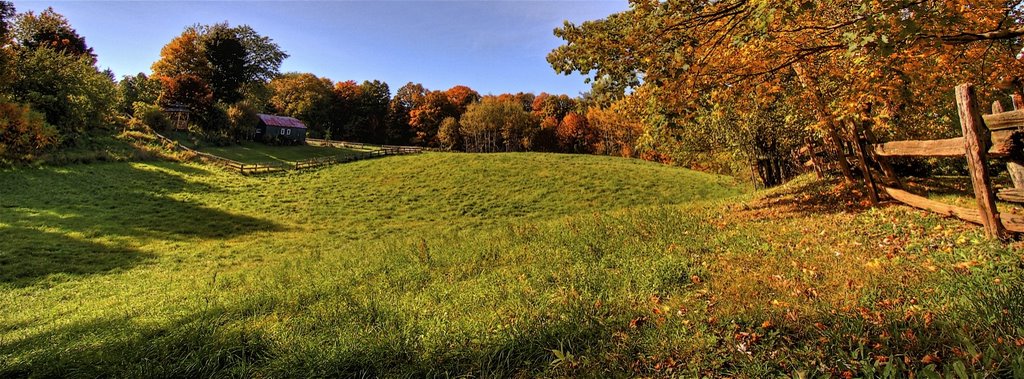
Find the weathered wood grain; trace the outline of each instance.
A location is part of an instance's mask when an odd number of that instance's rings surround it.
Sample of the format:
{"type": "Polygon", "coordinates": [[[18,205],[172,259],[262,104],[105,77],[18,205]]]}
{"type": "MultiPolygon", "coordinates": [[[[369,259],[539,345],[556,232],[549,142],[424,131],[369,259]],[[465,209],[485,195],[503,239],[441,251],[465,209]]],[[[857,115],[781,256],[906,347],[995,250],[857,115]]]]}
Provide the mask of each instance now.
{"type": "Polygon", "coordinates": [[[991,142],[989,131],[985,126],[978,104],[974,87],[969,84],[963,84],[956,87],[955,94],[965,147],[969,170],[981,220],[985,228],[987,238],[1005,238],[1006,233],[997,210],[986,163],[987,155],[991,142]]]}

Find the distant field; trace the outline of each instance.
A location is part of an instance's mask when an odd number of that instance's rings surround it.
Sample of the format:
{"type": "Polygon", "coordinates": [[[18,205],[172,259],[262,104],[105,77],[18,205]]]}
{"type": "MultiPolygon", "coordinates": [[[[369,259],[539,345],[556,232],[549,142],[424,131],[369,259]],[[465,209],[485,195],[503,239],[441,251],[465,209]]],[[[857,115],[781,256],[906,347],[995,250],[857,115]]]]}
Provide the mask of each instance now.
{"type": "Polygon", "coordinates": [[[293,162],[314,158],[332,156],[343,156],[356,155],[371,151],[336,147],[325,147],[305,145],[288,146],[290,145],[276,146],[250,141],[244,141],[240,144],[235,144],[227,146],[214,146],[206,144],[196,144],[180,139],[185,146],[207,153],[244,163],[293,162]]]}
{"type": "Polygon", "coordinates": [[[0,171],[0,377],[226,377],[417,377],[450,376],[498,377],[765,376],[861,373],[886,360],[922,371],[931,359],[972,362],[970,346],[981,347],[976,366],[1024,360],[1011,338],[1024,332],[1020,255],[1016,247],[983,241],[977,228],[899,207],[863,211],[829,184],[803,180],[784,188],[752,194],[728,178],[634,160],[582,155],[429,153],[336,165],[314,172],[244,177],[197,164],[119,163],[0,171]]]}

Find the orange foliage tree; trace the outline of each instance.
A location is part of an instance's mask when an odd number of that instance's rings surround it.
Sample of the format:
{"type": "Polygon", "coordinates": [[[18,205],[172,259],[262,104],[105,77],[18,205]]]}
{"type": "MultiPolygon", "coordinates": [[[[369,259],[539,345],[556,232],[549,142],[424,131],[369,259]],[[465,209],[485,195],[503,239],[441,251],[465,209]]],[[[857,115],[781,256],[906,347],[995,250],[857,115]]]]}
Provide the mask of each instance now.
{"type": "Polygon", "coordinates": [[[448,117],[454,117],[458,116],[458,108],[451,101],[449,97],[445,92],[439,91],[431,91],[426,93],[421,104],[410,110],[409,115],[409,124],[415,133],[415,143],[427,146],[438,146],[437,134],[443,120],[448,117]]]}
{"type": "Polygon", "coordinates": [[[590,152],[595,140],[595,136],[588,123],[586,118],[574,112],[568,112],[559,124],[556,130],[556,134],[559,146],[564,151],[579,153],[590,152]]]}
{"type": "Polygon", "coordinates": [[[971,81],[988,91],[1001,86],[1020,91],[1021,62],[1016,59],[1024,29],[1021,25],[1021,7],[1005,1],[971,1],[845,0],[813,2],[791,0],[758,2],[740,0],[671,2],[636,0],[629,10],[579,25],[567,23],[555,33],[567,41],[547,57],[558,73],[581,72],[601,81],[608,88],[618,89],[648,85],[656,92],[673,124],[687,128],[713,109],[724,107],[743,118],[765,115],[752,105],[769,101],[785,102],[789,118],[809,118],[804,134],[822,137],[847,135],[844,130],[851,122],[870,122],[883,138],[937,136],[951,133],[955,109],[948,96],[955,83],[971,81]]]}

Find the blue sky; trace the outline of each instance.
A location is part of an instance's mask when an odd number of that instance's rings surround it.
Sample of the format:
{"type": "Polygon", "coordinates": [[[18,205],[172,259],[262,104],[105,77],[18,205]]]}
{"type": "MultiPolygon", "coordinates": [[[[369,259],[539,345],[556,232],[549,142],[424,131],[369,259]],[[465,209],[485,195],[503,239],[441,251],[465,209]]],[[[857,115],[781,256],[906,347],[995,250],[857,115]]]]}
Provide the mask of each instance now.
{"type": "Polygon", "coordinates": [[[534,92],[577,94],[590,88],[579,75],[565,76],[556,74],[545,60],[547,53],[562,43],[551,31],[565,20],[576,22],[601,18],[628,8],[627,0],[555,1],[438,1],[420,0],[416,1],[226,1],[222,2],[92,1],[13,1],[18,11],[39,10],[51,7],[65,16],[97,53],[100,67],[112,69],[118,76],[146,72],[159,55],[160,48],[181,32],[185,26],[197,23],[208,24],[226,21],[233,25],[248,24],[264,35],[270,37],[292,56],[282,64],[282,71],[310,72],[334,80],[384,80],[393,92],[409,81],[423,83],[428,89],[443,90],[458,84],[467,85],[481,93],[534,92]]]}

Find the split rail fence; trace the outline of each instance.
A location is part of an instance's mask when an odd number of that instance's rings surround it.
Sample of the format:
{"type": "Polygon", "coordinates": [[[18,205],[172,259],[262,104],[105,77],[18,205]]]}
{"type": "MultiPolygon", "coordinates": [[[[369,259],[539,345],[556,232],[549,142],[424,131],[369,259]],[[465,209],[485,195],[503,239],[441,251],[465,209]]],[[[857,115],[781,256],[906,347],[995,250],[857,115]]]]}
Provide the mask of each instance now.
{"type": "MultiPolygon", "coordinates": [[[[992,104],[992,114],[982,115],[974,87],[968,84],[957,86],[955,93],[963,137],[935,140],[915,140],[874,143],[867,138],[870,131],[853,130],[857,141],[853,145],[853,166],[861,170],[865,186],[873,203],[877,203],[881,192],[895,200],[910,206],[953,217],[984,226],[987,236],[991,238],[1006,238],[1010,232],[1024,233],[1024,216],[1010,213],[1000,213],[996,205],[996,198],[1010,202],[1024,203],[1024,121],[1024,102],[1019,95],[1013,97],[1014,111],[1004,111],[999,100],[992,104]],[[887,164],[887,159],[898,157],[965,157],[977,206],[972,208],[956,206],[937,201],[900,189],[902,182],[887,164]],[[1014,183],[1014,187],[996,192],[992,184],[988,163],[991,158],[1005,161],[1014,183]],[[872,167],[867,163],[873,160],[882,172],[882,176],[872,174],[872,167]]],[[[820,150],[810,144],[800,151],[812,157],[805,165],[813,168],[819,173],[829,168],[829,163],[823,158],[820,150]]]]}

